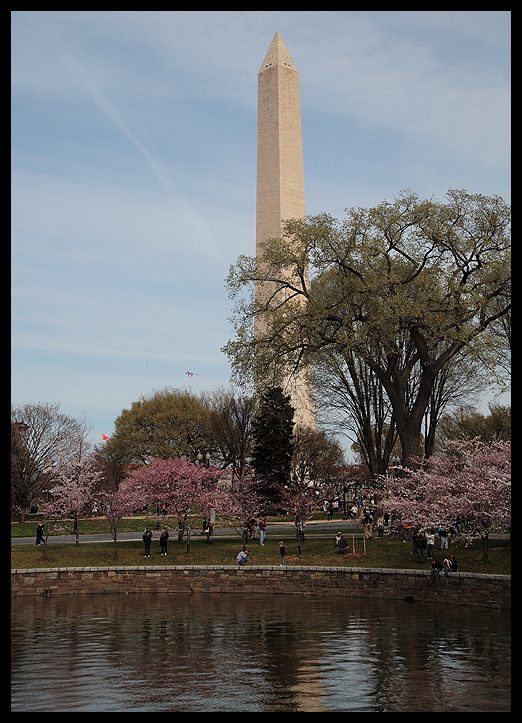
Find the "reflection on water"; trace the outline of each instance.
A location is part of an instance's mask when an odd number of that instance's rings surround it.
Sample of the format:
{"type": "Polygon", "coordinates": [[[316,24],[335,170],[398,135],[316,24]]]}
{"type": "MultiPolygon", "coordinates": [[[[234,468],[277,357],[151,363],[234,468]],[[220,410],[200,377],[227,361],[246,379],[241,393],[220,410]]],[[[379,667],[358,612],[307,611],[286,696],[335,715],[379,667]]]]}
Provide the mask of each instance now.
{"type": "Polygon", "coordinates": [[[289,712],[350,711],[355,712],[510,711],[510,616],[500,612],[388,602],[272,596],[241,597],[232,595],[178,596],[92,596],[77,598],[13,600],[12,613],[12,712],[102,711],[107,712],[289,712]]]}

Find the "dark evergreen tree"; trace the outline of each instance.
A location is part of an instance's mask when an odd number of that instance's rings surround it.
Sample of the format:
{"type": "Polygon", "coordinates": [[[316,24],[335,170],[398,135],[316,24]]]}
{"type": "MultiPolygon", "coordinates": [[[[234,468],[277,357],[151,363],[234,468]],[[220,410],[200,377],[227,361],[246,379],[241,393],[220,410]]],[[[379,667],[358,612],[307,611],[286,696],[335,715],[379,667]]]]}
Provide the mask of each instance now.
{"type": "Polygon", "coordinates": [[[290,396],[286,396],[280,386],[266,390],[261,398],[259,411],[254,420],[253,427],[254,450],[252,459],[257,481],[257,490],[259,494],[264,496],[270,504],[276,505],[281,498],[281,491],[284,485],[289,482],[293,449],[293,425],[294,409],[290,403],[290,396]]]}

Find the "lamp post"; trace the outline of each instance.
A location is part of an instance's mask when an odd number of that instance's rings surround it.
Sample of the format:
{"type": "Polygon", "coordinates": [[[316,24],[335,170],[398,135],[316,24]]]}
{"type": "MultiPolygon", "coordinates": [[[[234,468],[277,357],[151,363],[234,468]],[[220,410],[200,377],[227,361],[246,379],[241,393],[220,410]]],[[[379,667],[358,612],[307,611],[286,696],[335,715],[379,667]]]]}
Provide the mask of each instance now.
{"type": "Polygon", "coordinates": [[[201,452],[198,452],[197,459],[200,464],[203,461],[204,457],[206,461],[206,465],[209,466],[210,461],[211,457],[211,455],[208,451],[205,455],[205,458],[201,452]]]}
{"type": "MultiPolygon", "coordinates": [[[[203,531],[208,527],[209,522],[215,522],[215,508],[208,507],[203,518],[203,531]]],[[[207,468],[210,463],[211,456],[210,452],[207,452],[204,457],[202,453],[199,451],[197,456],[197,460],[200,465],[203,461],[204,458],[207,468]]]]}

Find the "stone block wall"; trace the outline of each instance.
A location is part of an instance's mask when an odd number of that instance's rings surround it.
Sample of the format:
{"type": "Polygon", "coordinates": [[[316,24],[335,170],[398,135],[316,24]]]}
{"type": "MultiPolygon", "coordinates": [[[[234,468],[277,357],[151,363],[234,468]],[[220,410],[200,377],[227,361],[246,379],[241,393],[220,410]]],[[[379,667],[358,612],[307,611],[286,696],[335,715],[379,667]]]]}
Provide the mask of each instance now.
{"type": "Polygon", "coordinates": [[[436,602],[460,605],[486,607],[509,610],[511,606],[511,576],[464,573],[454,573],[439,583],[429,583],[430,571],[359,568],[313,567],[290,566],[285,568],[273,566],[243,567],[232,566],[160,566],[138,567],[46,568],[18,570],[11,571],[11,593],[13,597],[106,594],[159,594],[224,593],[254,595],[258,594],[323,596],[341,596],[359,598],[412,599],[416,602],[436,602]]]}

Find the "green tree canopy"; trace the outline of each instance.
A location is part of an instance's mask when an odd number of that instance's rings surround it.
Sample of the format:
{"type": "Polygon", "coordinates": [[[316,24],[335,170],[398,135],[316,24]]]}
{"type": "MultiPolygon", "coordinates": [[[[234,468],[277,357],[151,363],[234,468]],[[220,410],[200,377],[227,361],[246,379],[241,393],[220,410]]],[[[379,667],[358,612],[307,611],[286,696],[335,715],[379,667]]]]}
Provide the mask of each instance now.
{"type": "Polygon", "coordinates": [[[130,409],[124,409],[115,421],[115,432],[112,436],[111,441],[116,455],[127,462],[143,462],[150,457],[164,459],[187,457],[194,462],[199,451],[209,450],[210,438],[209,427],[210,413],[209,408],[188,391],[170,388],[159,391],[154,391],[148,396],[143,395],[137,402],[133,402],[130,409]]]}
{"type": "Polygon", "coordinates": [[[465,439],[479,439],[486,444],[511,440],[511,407],[490,402],[489,407],[490,415],[484,415],[471,406],[461,407],[448,414],[444,415],[441,421],[439,432],[441,446],[445,446],[451,441],[465,439]]]}
{"type": "Polygon", "coordinates": [[[373,208],[351,208],[341,224],[327,214],[286,222],[282,239],[267,239],[262,259],[240,257],[228,276],[229,293],[236,301],[233,320],[237,337],[224,347],[239,382],[287,376],[314,366],[317,360],[330,353],[363,360],[383,386],[391,404],[401,444],[403,464],[421,455],[421,425],[435,381],[443,368],[464,348],[494,371],[505,351],[497,333],[501,321],[510,309],[510,208],[502,199],[450,189],[444,202],[422,200],[412,192],[402,192],[392,203],[384,202],[373,208]],[[273,289],[273,293],[255,295],[255,285],[273,289]],[[255,335],[253,322],[256,318],[264,319],[255,335]],[[408,384],[413,374],[419,376],[416,385],[408,384]],[[243,297],[245,287],[252,292],[249,300],[243,297]],[[308,263],[312,280],[310,287],[307,282],[308,263]]]}

